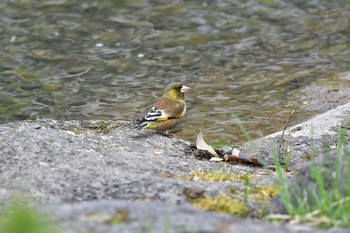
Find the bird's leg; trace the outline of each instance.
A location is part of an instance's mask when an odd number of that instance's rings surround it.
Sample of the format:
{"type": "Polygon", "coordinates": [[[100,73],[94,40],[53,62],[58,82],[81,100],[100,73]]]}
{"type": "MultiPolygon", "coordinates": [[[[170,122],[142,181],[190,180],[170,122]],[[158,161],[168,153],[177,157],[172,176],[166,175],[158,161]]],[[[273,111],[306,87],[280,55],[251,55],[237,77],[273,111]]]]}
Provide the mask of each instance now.
{"type": "Polygon", "coordinates": [[[169,133],[169,131],[168,130],[164,131],[162,131],[158,130],[157,133],[163,136],[167,137],[172,138],[176,136],[175,134],[169,133]]]}

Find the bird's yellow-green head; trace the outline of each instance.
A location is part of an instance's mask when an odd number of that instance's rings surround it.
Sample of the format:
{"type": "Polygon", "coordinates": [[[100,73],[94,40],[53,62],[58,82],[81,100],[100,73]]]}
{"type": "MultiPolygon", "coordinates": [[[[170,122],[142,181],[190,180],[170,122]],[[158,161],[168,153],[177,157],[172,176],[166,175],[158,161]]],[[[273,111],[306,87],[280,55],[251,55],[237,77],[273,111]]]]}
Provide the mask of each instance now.
{"type": "Polygon", "coordinates": [[[179,82],[173,82],[175,83],[170,83],[164,90],[163,96],[165,96],[172,99],[184,99],[184,93],[189,90],[190,90],[190,88],[179,82]]]}

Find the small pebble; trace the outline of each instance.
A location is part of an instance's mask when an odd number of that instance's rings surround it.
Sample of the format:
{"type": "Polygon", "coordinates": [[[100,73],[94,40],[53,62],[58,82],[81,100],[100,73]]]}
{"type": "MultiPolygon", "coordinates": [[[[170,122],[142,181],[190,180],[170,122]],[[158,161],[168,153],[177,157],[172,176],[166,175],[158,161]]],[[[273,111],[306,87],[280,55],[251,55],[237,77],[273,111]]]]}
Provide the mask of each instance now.
{"type": "Polygon", "coordinates": [[[228,146],[224,146],[219,149],[222,151],[222,155],[229,154],[231,154],[233,149],[232,147],[228,146]]]}

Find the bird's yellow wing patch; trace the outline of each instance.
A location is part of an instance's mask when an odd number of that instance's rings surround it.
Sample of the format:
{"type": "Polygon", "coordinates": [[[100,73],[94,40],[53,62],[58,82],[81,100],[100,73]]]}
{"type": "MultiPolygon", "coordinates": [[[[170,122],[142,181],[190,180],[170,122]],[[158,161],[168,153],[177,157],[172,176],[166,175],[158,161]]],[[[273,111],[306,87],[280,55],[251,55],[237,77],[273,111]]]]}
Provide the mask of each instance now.
{"type": "Polygon", "coordinates": [[[148,125],[144,128],[151,129],[156,129],[158,125],[157,123],[153,123],[155,124],[148,125]]]}
{"type": "Polygon", "coordinates": [[[163,118],[159,118],[154,121],[158,122],[165,121],[169,119],[169,117],[161,117],[163,118]]]}

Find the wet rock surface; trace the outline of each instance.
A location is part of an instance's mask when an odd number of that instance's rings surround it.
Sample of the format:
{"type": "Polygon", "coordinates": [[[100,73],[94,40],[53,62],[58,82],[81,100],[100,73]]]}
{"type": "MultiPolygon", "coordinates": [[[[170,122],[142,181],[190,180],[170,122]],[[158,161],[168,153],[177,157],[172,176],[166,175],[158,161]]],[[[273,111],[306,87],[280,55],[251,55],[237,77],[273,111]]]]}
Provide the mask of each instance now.
{"type": "MultiPolygon", "coordinates": [[[[327,111],[331,109],[347,103],[350,98],[350,88],[339,85],[333,86],[313,85],[309,85],[302,89],[302,94],[301,99],[306,102],[305,109],[312,111],[323,112],[327,111]]],[[[346,78],[349,79],[350,74],[348,73],[341,77],[344,79],[346,78]]]]}

